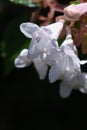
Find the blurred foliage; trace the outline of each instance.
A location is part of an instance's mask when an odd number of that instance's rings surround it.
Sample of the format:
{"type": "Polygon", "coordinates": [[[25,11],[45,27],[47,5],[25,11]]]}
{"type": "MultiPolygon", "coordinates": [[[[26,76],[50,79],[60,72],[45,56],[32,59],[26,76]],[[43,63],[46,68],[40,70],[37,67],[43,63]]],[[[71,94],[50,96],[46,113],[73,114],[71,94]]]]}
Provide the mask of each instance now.
{"type": "Polygon", "coordinates": [[[3,70],[4,70],[3,74],[8,74],[14,67],[14,60],[15,58],[20,52],[23,48],[28,48],[29,44],[29,39],[28,39],[25,37],[24,36],[20,31],[19,27],[21,23],[25,21],[29,21],[29,16],[30,18],[31,14],[30,8],[24,7],[23,5],[23,7],[18,5],[18,6],[6,0],[2,0],[4,1],[0,1],[0,29],[1,33],[0,38],[0,58],[2,58],[3,62],[3,70]]]}
{"type": "Polygon", "coordinates": [[[17,4],[20,4],[25,5],[31,7],[39,6],[39,4],[36,4],[32,3],[32,0],[11,0],[9,1],[13,2],[17,4]]]}
{"type": "Polygon", "coordinates": [[[70,4],[77,4],[81,3],[77,0],[73,0],[75,1],[70,2],[70,4]]]}
{"type": "Polygon", "coordinates": [[[21,4],[28,5],[30,5],[28,4],[32,1],[28,0],[9,0],[12,2],[21,4]]]}

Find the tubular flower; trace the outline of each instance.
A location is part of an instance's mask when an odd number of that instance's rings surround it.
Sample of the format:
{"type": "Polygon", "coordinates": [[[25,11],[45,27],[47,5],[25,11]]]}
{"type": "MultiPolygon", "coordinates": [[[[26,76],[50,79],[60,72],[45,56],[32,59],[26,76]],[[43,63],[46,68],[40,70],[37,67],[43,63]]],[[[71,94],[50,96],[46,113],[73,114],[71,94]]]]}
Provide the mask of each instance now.
{"type": "Polygon", "coordinates": [[[32,60],[27,58],[28,49],[23,49],[19,55],[15,60],[14,63],[17,68],[23,68],[28,66],[32,64],[30,63],[34,63],[34,65],[38,74],[40,79],[44,79],[47,73],[48,66],[44,63],[41,61],[40,57],[38,57],[32,60]]]}
{"type": "Polygon", "coordinates": [[[65,21],[61,20],[59,22],[51,24],[47,26],[39,27],[38,25],[31,23],[24,23],[20,25],[20,28],[21,30],[24,34],[26,36],[29,38],[32,38],[28,51],[28,58],[31,58],[32,59],[37,57],[43,53],[45,52],[46,53],[48,49],[59,45],[57,44],[56,40],[60,34],[62,30],[64,22],[65,21]]]}
{"type": "Polygon", "coordinates": [[[67,28],[67,34],[66,38],[61,46],[56,48],[53,48],[49,51],[51,52],[46,54],[48,55],[45,55],[45,58],[43,54],[43,60],[47,65],[51,66],[49,73],[49,81],[52,83],[59,79],[63,79],[64,75],[66,75],[73,72],[77,69],[78,70],[80,70],[80,61],[77,55],[76,54],[76,49],[73,43],[72,37],[71,36],[71,32],[69,28],[67,28]]]}
{"type": "Polygon", "coordinates": [[[68,78],[63,79],[63,80],[60,85],[60,91],[59,89],[60,95],[64,98],[65,98],[69,96],[73,89],[78,89],[80,92],[85,93],[87,94],[87,74],[86,73],[82,73],[79,71],[74,71],[76,72],[72,73],[68,76],[66,77],[68,78]]]}
{"type": "Polygon", "coordinates": [[[44,79],[47,73],[48,67],[50,67],[48,77],[49,75],[49,81],[50,83],[54,83],[57,80],[62,80],[61,84],[60,85],[60,89],[59,91],[61,96],[65,98],[69,96],[72,90],[73,89],[77,89],[81,92],[83,93],[87,93],[87,74],[81,72],[81,67],[79,66],[87,63],[87,60],[83,60],[81,61],[78,57],[78,53],[75,45],[73,41],[71,32],[70,27],[66,27],[66,37],[62,44],[59,46],[58,42],[57,38],[58,39],[63,28],[64,22],[64,20],[60,20],[59,22],[54,23],[47,26],[39,27],[38,25],[31,23],[24,23],[20,25],[20,29],[23,34],[27,37],[32,39],[30,43],[29,48],[27,49],[22,50],[18,57],[16,58],[14,62],[16,67],[21,68],[28,66],[32,63],[33,63],[40,78],[40,79],[44,79]]]}
{"type": "Polygon", "coordinates": [[[15,66],[18,68],[23,68],[28,66],[33,62],[27,58],[28,49],[23,49],[17,57],[14,62],[15,66]]]}

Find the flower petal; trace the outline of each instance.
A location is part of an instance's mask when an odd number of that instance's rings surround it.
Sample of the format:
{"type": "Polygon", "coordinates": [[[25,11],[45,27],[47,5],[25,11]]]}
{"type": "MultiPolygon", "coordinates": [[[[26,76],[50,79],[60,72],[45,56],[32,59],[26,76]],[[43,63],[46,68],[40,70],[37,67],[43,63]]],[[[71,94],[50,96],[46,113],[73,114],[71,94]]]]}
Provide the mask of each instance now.
{"type": "Polygon", "coordinates": [[[31,41],[28,51],[27,57],[29,58],[27,59],[32,59],[32,60],[40,55],[39,54],[38,46],[35,45],[37,41],[35,40],[35,36],[31,41]]]}
{"type": "Polygon", "coordinates": [[[55,23],[51,24],[50,25],[41,27],[46,33],[47,31],[48,36],[50,36],[50,38],[57,39],[59,36],[63,28],[64,20],[61,20],[55,23]]]}
{"type": "Polygon", "coordinates": [[[81,87],[79,88],[80,92],[87,94],[87,73],[82,73],[82,77],[84,82],[83,83],[81,87]]]}
{"type": "Polygon", "coordinates": [[[20,25],[20,29],[23,34],[28,38],[32,38],[33,33],[40,30],[39,26],[33,23],[25,22],[27,23],[23,23],[20,25]]]}
{"type": "Polygon", "coordinates": [[[64,41],[61,46],[62,47],[63,46],[67,46],[65,45],[69,46],[73,51],[74,49],[74,42],[72,38],[71,31],[72,30],[68,27],[66,27],[66,37],[64,41]]]}
{"type": "Polygon", "coordinates": [[[61,97],[66,98],[71,94],[72,88],[68,82],[62,81],[61,85],[60,83],[60,88],[59,92],[61,97]]]}
{"type": "Polygon", "coordinates": [[[72,49],[68,46],[66,46],[63,48],[62,49],[65,53],[66,55],[72,59],[73,63],[74,65],[75,63],[75,67],[76,65],[79,69],[80,67],[80,60],[76,54],[75,54],[73,50],[70,50],[72,49]]]}
{"type": "Polygon", "coordinates": [[[52,83],[61,78],[61,74],[60,67],[57,65],[59,64],[55,65],[54,65],[50,68],[49,73],[49,79],[50,83],[52,83]]]}
{"type": "Polygon", "coordinates": [[[86,64],[87,62],[87,60],[81,60],[80,63],[82,65],[86,64]]]}
{"type": "Polygon", "coordinates": [[[44,65],[44,61],[43,63],[39,57],[35,59],[34,58],[33,62],[37,72],[38,72],[40,79],[44,79],[47,73],[48,66],[45,64],[44,65]]]}
{"type": "Polygon", "coordinates": [[[30,61],[27,57],[28,49],[23,49],[25,50],[22,50],[19,56],[15,59],[14,63],[17,68],[23,68],[30,65],[31,63],[31,59],[30,61]]]}
{"type": "MultiPolygon", "coordinates": [[[[48,53],[45,55],[45,57],[43,58],[43,60],[46,64],[48,64],[49,66],[52,66],[55,65],[59,60],[60,59],[60,54],[61,53],[60,50],[59,51],[56,48],[51,48],[48,53]]],[[[61,55],[62,55],[62,54],[61,55]]]]}
{"type": "Polygon", "coordinates": [[[75,68],[74,69],[74,64],[71,57],[70,57],[66,55],[64,56],[66,57],[63,57],[61,62],[59,63],[61,63],[60,66],[61,71],[63,75],[67,75],[67,73],[72,73],[73,72],[75,68]]]}

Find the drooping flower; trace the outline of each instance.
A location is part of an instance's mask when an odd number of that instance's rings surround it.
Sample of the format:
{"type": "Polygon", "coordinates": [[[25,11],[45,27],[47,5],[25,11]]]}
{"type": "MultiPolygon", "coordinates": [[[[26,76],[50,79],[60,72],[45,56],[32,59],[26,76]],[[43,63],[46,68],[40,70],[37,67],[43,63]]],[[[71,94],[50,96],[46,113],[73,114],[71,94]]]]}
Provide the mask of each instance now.
{"type": "Polygon", "coordinates": [[[41,59],[40,54],[44,53],[48,47],[49,51],[51,47],[58,47],[57,41],[56,40],[59,35],[61,32],[63,25],[64,21],[60,21],[60,22],[52,24],[53,25],[49,25],[45,27],[45,26],[40,28],[39,26],[33,23],[24,23],[20,25],[20,29],[21,31],[26,37],[31,38],[32,38],[29,48],[30,49],[26,49],[22,50],[18,57],[16,58],[14,62],[16,67],[21,68],[28,66],[32,63],[34,63],[34,65],[39,75],[40,79],[44,79],[46,75],[48,67],[48,65],[44,63],[41,59]],[[56,28],[59,27],[58,29],[56,28]]]}
{"type": "Polygon", "coordinates": [[[66,38],[61,46],[57,48],[53,48],[49,51],[51,52],[46,54],[48,55],[45,55],[45,58],[43,55],[43,60],[47,65],[51,66],[50,70],[49,71],[49,81],[52,83],[59,79],[63,79],[65,76],[66,78],[69,73],[73,73],[76,70],[80,71],[80,61],[76,53],[76,49],[72,39],[70,28],[67,28],[67,34],[66,38]]]}
{"type": "Polygon", "coordinates": [[[28,38],[32,38],[33,34],[38,31],[40,30],[39,26],[33,23],[31,23],[25,22],[27,23],[23,23],[20,25],[20,29],[23,34],[28,38]]]}
{"type": "Polygon", "coordinates": [[[56,46],[57,47],[58,45],[56,41],[62,30],[64,22],[64,20],[60,20],[59,22],[54,23],[47,26],[39,27],[38,25],[31,23],[24,23],[20,25],[21,32],[22,31],[24,34],[26,36],[29,38],[32,38],[31,42],[29,46],[28,53],[28,58],[29,58],[33,59],[37,57],[41,54],[45,52],[46,53],[48,49],[56,46]]]}
{"type": "Polygon", "coordinates": [[[78,53],[72,37],[71,31],[69,27],[66,27],[66,37],[62,44],[59,46],[57,40],[62,30],[64,24],[64,20],[60,20],[59,22],[54,23],[47,26],[39,27],[38,25],[31,23],[24,23],[20,25],[20,29],[26,37],[31,38],[32,38],[28,49],[26,49],[22,50],[18,57],[14,60],[16,61],[14,62],[16,67],[21,68],[28,66],[32,63],[33,63],[39,75],[40,79],[44,79],[47,73],[48,67],[48,66],[50,67],[49,72],[49,79],[50,83],[52,83],[61,78],[62,82],[60,85],[60,95],[65,98],[69,96],[72,90],[73,89],[77,89],[81,91],[83,93],[87,93],[87,74],[81,72],[80,64],[81,65],[87,63],[87,60],[80,61],[80,60],[78,57],[78,53]]]}
{"type": "Polygon", "coordinates": [[[39,76],[40,79],[44,79],[46,76],[48,68],[48,65],[47,65],[42,61],[40,57],[38,57],[33,60],[34,66],[35,67],[37,72],[38,72],[39,76]]]}
{"type": "Polygon", "coordinates": [[[23,68],[28,66],[33,62],[27,58],[28,49],[23,49],[17,57],[14,62],[15,66],[18,68],[23,68]]]}
{"type": "Polygon", "coordinates": [[[60,85],[60,89],[59,92],[61,97],[66,98],[70,95],[73,89],[76,89],[74,90],[78,89],[80,92],[85,93],[87,94],[87,74],[85,73],[83,73],[79,71],[75,71],[75,72],[70,74],[67,78],[63,79],[63,80],[60,85]]]}
{"type": "Polygon", "coordinates": [[[35,67],[40,79],[44,79],[47,73],[48,66],[43,62],[41,61],[40,57],[38,57],[32,60],[27,58],[28,49],[23,49],[16,59],[15,59],[14,63],[17,68],[23,68],[28,66],[31,65],[32,62],[34,64],[34,68],[35,67]]]}

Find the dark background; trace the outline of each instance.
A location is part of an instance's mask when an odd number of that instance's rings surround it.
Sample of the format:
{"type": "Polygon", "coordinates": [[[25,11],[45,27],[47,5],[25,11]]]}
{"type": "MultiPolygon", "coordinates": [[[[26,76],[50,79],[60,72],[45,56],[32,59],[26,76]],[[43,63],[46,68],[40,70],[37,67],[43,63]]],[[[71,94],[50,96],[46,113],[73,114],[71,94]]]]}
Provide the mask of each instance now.
{"type": "MultiPolygon", "coordinates": [[[[6,76],[4,73],[4,60],[1,56],[0,59],[0,130],[17,130],[15,129],[24,130],[31,130],[33,129],[38,130],[42,130],[46,129],[51,130],[49,129],[56,130],[76,130],[80,129],[83,130],[87,129],[87,95],[81,93],[77,90],[73,90],[73,91],[68,99],[62,99],[59,95],[59,81],[55,82],[54,84],[50,84],[47,77],[46,78],[45,80],[40,81],[36,71],[33,65],[29,67],[22,69],[18,69],[14,67],[6,76]]],[[[13,4],[6,1],[3,5],[3,17],[0,21],[0,39],[2,42],[4,32],[10,21],[17,17],[17,16],[22,14],[25,13],[28,15],[28,11],[30,12],[33,10],[24,6],[18,5],[13,4]]],[[[23,21],[22,19],[21,22],[23,21]]]]}

